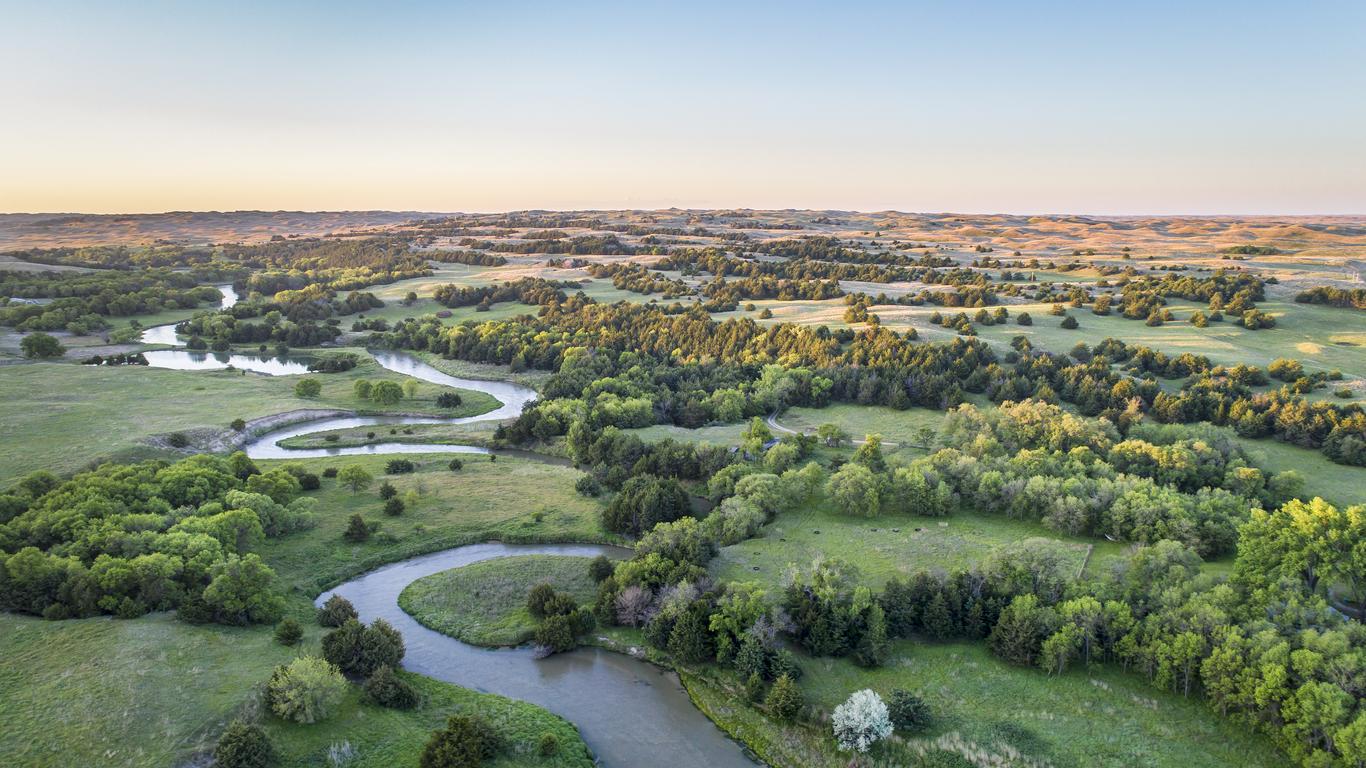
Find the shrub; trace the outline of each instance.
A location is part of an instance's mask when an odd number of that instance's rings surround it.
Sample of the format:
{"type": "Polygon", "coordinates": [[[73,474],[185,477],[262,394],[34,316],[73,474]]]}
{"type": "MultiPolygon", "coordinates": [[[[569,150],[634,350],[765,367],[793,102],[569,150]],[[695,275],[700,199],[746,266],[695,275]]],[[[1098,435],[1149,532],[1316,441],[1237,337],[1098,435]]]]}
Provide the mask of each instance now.
{"type": "Polygon", "coordinates": [[[1032,326],[1032,318],[1028,312],[1021,312],[1016,319],[1017,324],[1023,326],[1032,326]]]}
{"type": "Polygon", "coordinates": [[[397,667],[406,652],[401,634],[383,619],[378,619],[369,626],[362,625],[359,621],[351,620],[324,636],[322,640],[323,657],[347,674],[369,676],[382,666],[397,667]]]}
{"type": "Polygon", "coordinates": [[[403,500],[397,497],[391,497],[385,502],[384,511],[386,515],[395,517],[402,515],[405,510],[405,506],[403,500]]]}
{"type": "Polygon", "coordinates": [[[410,709],[416,706],[419,700],[418,692],[405,680],[398,675],[390,665],[384,664],[376,669],[363,688],[366,698],[377,705],[394,709],[410,709]]]}
{"type": "Polygon", "coordinates": [[[379,499],[388,500],[397,496],[397,490],[389,481],[384,480],[378,490],[379,499]]]}
{"type": "Polygon", "coordinates": [[[452,392],[443,392],[438,395],[436,402],[437,406],[443,408],[458,408],[462,403],[462,399],[458,393],[452,392]]]}
{"type": "Polygon", "coordinates": [[[1076,319],[1070,315],[1064,317],[1060,324],[1061,328],[1070,330],[1073,329],[1077,329],[1079,325],[1076,319]]]}
{"type": "Polygon", "coordinates": [[[267,695],[272,711],[282,718],[304,724],[316,723],[330,716],[345,695],[347,683],[336,666],[322,659],[309,656],[304,656],[296,659],[288,665],[277,668],[268,685],[267,695]]]}
{"type": "Polygon", "coordinates": [[[283,646],[291,646],[295,645],[302,639],[303,633],[302,629],[297,620],[290,617],[286,617],[276,625],[274,636],[276,641],[283,646]]]}
{"type": "Polygon", "coordinates": [[[350,601],[339,595],[333,594],[318,610],[318,623],[325,627],[340,627],[348,621],[358,619],[358,613],[350,601]]]}
{"type": "Polygon", "coordinates": [[[554,733],[546,732],[540,738],[538,744],[538,753],[542,756],[547,757],[555,755],[559,752],[560,746],[558,737],[554,733]]]}
{"type": "Polygon", "coordinates": [[[453,458],[448,464],[448,469],[452,471],[459,471],[463,469],[463,462],[458,458],[453,458]]]}
{"type": "Polygon", "coordinates": [[[600,484],[594,476],[590,475],[585,475],[576,481],[575,486],[576,491],[581,495],[588,497],[596,497],[601,494],[602,490],[600,484]]]}
{"type": "Polygon", "coordinates": [[[589,567],[589,573],[595,582],[601,582],[614,573],[615,567],[611,560],[603,555],[599,555],[590,562],[589,567]]]}
{"type": "Polygon", "coordinates": [[[831,718],[833,731],[840,750],[864,753],[876,742],[892,734],[893,728],[889,718],[887,706],[873,690],[865,689],[854,693],[834,710],[831,718]]]}
{"type": "Polygon", "coordinates": [[[294,391],[297,397],[310,398],[318,397],[321,393],[322,385],[318,379],[310,377],[306,377],[299,380],[294,387],[294,391]]]}
{"type": "Polygon", "coordinates": [[[924,701],[912,692],[899,688],[893,690],[888,705],[889,717],[894,727],[897,731],[909,734],[922,731],[930,725],[932,718],[928,707],[924,701]]]}
{"type": "Polygon", "coordinates": [[[805,703],[803,694],[797,683],[789,676],[785,674],[777,678],[764,701],[765,705],[773,716],[784,721],[790,721],[799,714],[805,703]]]}
{"type": "Polygon", "coordinates": [[[434,732],[423,750],[419,764],[420,768],[476,768],[483,760],[495,757],[500,745],[498,736],[486,721],[476,715],[451,715],[444,728],[434,732]]]}
{"type": "Polygon", "coordinates": [[[1334,389],[1334,395],[1339,398],[1346,399],[1350,399],[1353,395],[1352,390],[1345,387],[1334,389]]]}
{"type": "Polygon", "coordinates": [[[182,432],[173,432],[168,435],[166,439],[168,445],[174,448],[182,448],[187,447],[190,443],[189,437],[182,432]]]}
{"type": "Polygon", "coordinates": [[[539,619],[549,615],[548,609],[557,596],[552,585],[546,582],[542,582],[532,587],[528,594],[527,601],[527,607],[532,616],[539,619]]]}
{"type": "Polygon", "coordinates": [[[246,429],[246,422],[240,418],[236,418],[230,424],[230,428],[240,433],[246,429]]]}
{"type": "Polygon", "coordinates": [[[328,467],[323,470],[322,476],[325,478],[336,478],[338,474],[338,469],[335,467],[328,467]]]}
{"type": "Polygon", "coordinates": [[[265,768],[273,763],[276,757],[274,748],[263,730],[258,725],[245,723],[241,720],[234,720],[221,735],[214,750],[214,767],[219,768],[265,768]]]}
{"type": "Polygon", "coordinates": [[[745,682],[744,687],[745,694],[748,701],[756,703],[763,700],[765,692],[765,686],[763,678],[756,672],[749,675],[745,682]]]}
{"type": "Polygon", "coordinates": [[[353,543],[360,543],[369,539],[371,534],[371,528],[359,513],[355,513],[351,517],[347,528],[343,535],[344,539],[353,543]]]}
{"type": "Polygon", "coordinates": [[[401,474],[415,472],[416,466],[411,460],[399,458],[401,459],[393,459],[388,462],[385,469],[386,474],[401,474]]]}

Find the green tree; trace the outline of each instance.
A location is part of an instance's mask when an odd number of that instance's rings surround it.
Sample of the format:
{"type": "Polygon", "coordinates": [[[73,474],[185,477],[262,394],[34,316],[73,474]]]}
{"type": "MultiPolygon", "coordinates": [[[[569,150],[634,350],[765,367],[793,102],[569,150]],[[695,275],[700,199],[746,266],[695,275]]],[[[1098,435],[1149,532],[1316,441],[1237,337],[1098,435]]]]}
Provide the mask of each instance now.
{"type": "Polygon", "coordinates": [[[371,529],[369,525],[359,513],[355,513],[350,517],[347,528],[342,535],[344,539],[353,543],[361,543],[368,540],[371,534],[371,529]]]}
{"type": "Polygon", "coordinates": [[[318,611],[317,616],[319,625],[326,627],[341,627],[347,620],[358,619],[358,613],[350,601],[339,595],[333,593],[318,611]]]}
{"type": "Polygon", "coordinates": [[[434,732],[425,746],[419,761],[420,768],[477,768],[484,760],[493,758],[497,754],[500,740],[489,724],[480,717],[473,715],[451,715],[444,727],[434,732]]]}
{"type": "Polygon", "coordinates": [[[277,624],[274,635],[276,641],[280,644],[286,646],[291,646],[295,645],[302,639],[303,631],[297,620],[291,617],[286,617],[277,624]]]}
{"type": "Polygon", "coordinates": [[[394,671],[393,667],[386,663],[377,668],[363,686],[364,693],[367,699],[383,707],[395,709],[411,709],[418,704],[420,697],[416,689],[394,671]]]}
{"type": "Polygon", "coordinates": [[[363,400],[367,400],[371,398],[372,384],[368,379],[357,379],[353,385],[353,391],[356,397],[363,400]]]}
{"type": "Polygon", "coordinates": [[[898,688],[893,690],[887,704],[890,719],[896,731],[906,734],[912,734],[924,731],[932,722],[932,716],[928,706],[920,697],[908,690],[898,688]]]}
{"type": "Polygon", "coordinates": [[[258,726],[238,719],[233,721],[220,736],[214,750],[214,767],[219,768],[266,768],[276,761],[276,751],[263,730],[258,726]]]}
{"type": "Polygon", "coordinates": [[[805,704],[804,696],[800,687],[790,676],[784,674],[779,676],[770,689],[764,702],[765,706],[773,716],[782,721],[791,721],[799,714],[805,704]]]}
{"type": "Polygon", "coordinates": [[[354,494],[369,487],[373,481],[373,477],[362,465],[349,465],[340,470],[337,476],[338,482],[349,489],[354,494]]]}
{"type": "Polygon", "coordinates": [[[880,510],[879,485],[875,474],[866,465],[851,462],[844,465],[828,479],[826,486],[826,491],[838,510],[844,514],[868,517],[875,517],[880,510]]]}
{"type": "Polygon", "coordinates": [[[304,724],[311,724],[326,719],[334,713],[346,693],[347,683],[336,666],[316,657],[304,656],[296,659],[286,666],[278,668],[268,684],[267,697],[273,712],[282,718],[304,724]]]}
{"type": "Polygon", "coordinates": [[[274,592],[275,573],[255,554],[240,556],[229,554],[226,559],[213,565],[208,572],[210,580],[201,597],[219,623],[241,625],[272,622],[278,619],[284,608],[284,599],[274,592]]]}
{"type": "Polygon", "coordinates": [[[393,405],[402,401],[404,394],[403,387],[396,382],[383,380],[372,384],[370,391],[371,400],[382,405],[393,405]]]}
{"type": "Polygon", "coordinates": [[[874,602],[865,613],[865,628],[855,651],[854,662],[866,667],[880,666],[886,662],[891,650],[884,611],[880,604],[874,602]]]}
{"type": "Polygon", "coordinates": [[[42,359],[60,357],[66,352],[65,347],[59,342],[57,338],[42,332],[35,332],[25,335],[20,344],[24,357],[32,359],[42,359]]]}
{"type": "Polygon", "coordinates": [[[316,398],[321,394],[322,386],[321,381],[312,377],[301,378],[295,385],[294,390],[296,396],[303,398],[316,398]]]}

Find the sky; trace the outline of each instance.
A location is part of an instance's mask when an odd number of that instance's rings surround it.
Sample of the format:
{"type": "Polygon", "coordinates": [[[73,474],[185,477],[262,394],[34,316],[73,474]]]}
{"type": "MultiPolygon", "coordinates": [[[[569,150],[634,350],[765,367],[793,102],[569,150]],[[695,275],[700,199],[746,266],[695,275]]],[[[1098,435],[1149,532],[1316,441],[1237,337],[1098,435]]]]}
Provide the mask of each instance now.
{"type": "Polygon", "coordinates": [[[526,209],[725,207],[1088,214],[1366,214],[1366,2],[781,2],[326,2],[93,2],[0,0],[0,212],[152,212],[172,210],[346,210],[495,211],[526,209]]]}

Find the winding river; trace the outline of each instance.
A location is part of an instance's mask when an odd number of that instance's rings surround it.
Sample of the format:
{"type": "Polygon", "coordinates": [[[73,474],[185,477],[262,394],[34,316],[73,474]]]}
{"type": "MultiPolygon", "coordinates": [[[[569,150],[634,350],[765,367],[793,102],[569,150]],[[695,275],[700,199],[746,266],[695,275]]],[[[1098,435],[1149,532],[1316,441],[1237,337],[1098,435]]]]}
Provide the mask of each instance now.
{"type": "MultiPolygon", "coordinates": [[[[222,370],[230,367],[270,375],[289,375],[307,373],[307,360],[282,356],[257,355],[251,354],[184,350],[185,343],[176,332],[176,322],[151,327],[144,330],[140,338],[141,343],[165,345],[177,348],[148,351],[143,353],[150,367],[184,370],[222,370]]],[[[214,286],[224,295],[219,308],[228,308],[237,303],[239,298],[231,284],[214,286]]]]}
{"type": "Polygon", "coordinates": [[[383,617],[403,634],[407,651],[403,663],[406,669],[465,687],[532,702],[574,722],[600,763],[609,766],[642,766],[665,765],[677,768],[754,768],[738,746],[696,709],[673,673],[626,655],[599,649],[581,649],[536,661],[528,648],[482,650],[422,626],[398,606],[398,596],[406,586],[417,579],[449,569],[499,557],[532,554],[591,556],[625,554],[620,548],[591,545],[512,545],[489,543],[455,548],[381,567],[317,597],[317,605],[336,593],[353,602],[363,622],[383,617]]]}
{"type": "MultiPolygon", "coordinates": [[[[623,556],[628,551],[600,545],[511,545],[488,543],[455,548],[405,560],[374,570],[317,597],[318,605],[335,592],[353,602],[364,622],[383,617],[403,633],[407,650],[404,663],[406,669],[469,688],[500,694],[537,704],[574,722],[601,763],[608,766],[670,765],[679,768],[751,768],[754,764],[733,741],[694,707],[674,673],[626,655],[597,649],[582,649],[536,661],[528,648],[490,650],[474,647],[424,627],[398,607],[398,597],[403,588],[418,578],[487,559],[522,554],[553,554],[591,557],[600,554],[623,556]]],[[[449,376],[403,352],[375,351],[374,358],[387,369],[433,383],[488,393],[500,401],[499,408],[481,415],[462,418],[387,417],[347,417],[314,420],[257,436],[244,447],[252,458],[318,457],[378,453],[487,452],[484,448],[395,442],[356,447],[290,450],[277,445],[283,439],[327,430],[370,425],[439,423],[456,424],[516,417],[536,391],[508,382],[476,380],[449,376]]],[[[509,502],[515,503],[515,489],[509,489],[509,502]]]]}

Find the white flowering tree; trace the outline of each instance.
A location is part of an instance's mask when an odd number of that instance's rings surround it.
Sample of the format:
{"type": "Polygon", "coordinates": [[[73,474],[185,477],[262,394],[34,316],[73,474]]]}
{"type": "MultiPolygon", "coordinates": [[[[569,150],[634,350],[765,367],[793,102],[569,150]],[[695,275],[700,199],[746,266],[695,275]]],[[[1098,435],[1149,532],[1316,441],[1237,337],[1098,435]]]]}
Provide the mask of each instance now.
{"type": "Polygon", "coordinates": [[[864,753],[876,742],[891,735],[893,730],[887,706],[878,694],[871,690],[865,689],[853,693],[846,701],[835,709],[832,717],[833,731],[840,750],[864,753]]]}

